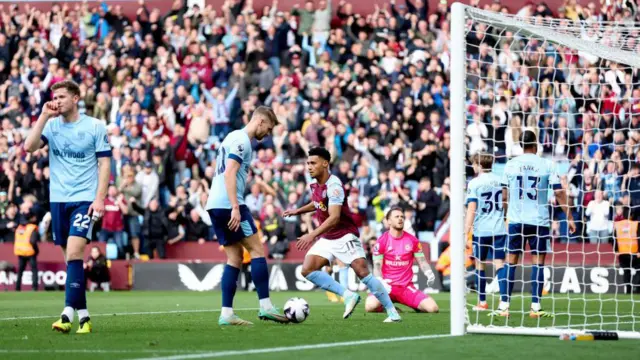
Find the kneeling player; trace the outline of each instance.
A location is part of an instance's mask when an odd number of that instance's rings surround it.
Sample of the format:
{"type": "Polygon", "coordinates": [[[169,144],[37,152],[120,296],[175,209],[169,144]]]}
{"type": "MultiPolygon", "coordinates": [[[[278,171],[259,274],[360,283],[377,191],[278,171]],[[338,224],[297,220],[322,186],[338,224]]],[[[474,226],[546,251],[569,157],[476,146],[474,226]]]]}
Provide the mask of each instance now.
{"type": "MultiPolygon", "coordinates": [[[[479,154],[474,160],[473,167],[478,176],[469,182],[467,192],[467,213],[465,227],[467,234],[473,232],[473,256],[476,262],[476,274],[478,294],[478,304],[473,307],[473,311],[485,311],[489,309],[486,300],[486,281],[484,265],[490,253],[492,253],[499,283],[501,294],[506,294],[507,280],[504,264],[506,241],[506,228],[504,222],[504,215],[501,198],[502,194],[501,178],[491,172],[493,161],[493,156],[488,154],[479,154]]],[[[504,297],[502,301],[508,301],[504,297]]]]}
{"type": "Polygon", "coordinates": [[[322,269],[336,259],[350,266],[361,280],[380,301],[385,307],[388,317],[384,322],[397,322],[401,320],[383,284],[369,272],[368,266],[359,236],[359,231],[351,215],[346,198],[344,189],[339,178],[329,173],[329,167],[331,156],[328,150],[316,147],[311,149],[307,161],[307,167],[311,177],[316,181],[310,185],[312,192],[312,202],[298,209],[285,211],[284,216],[298,215],[313,211],[320,224],[316,229],[298,239],[297,246],[299,250],[305,250],[313,244],[306,256],[303,264],[302,275],[317,286],[325,290],[330,291],[344,298],[345,308],[343,318],[349,318],[361,299],[359,295],[344,288],[322,269]]]}
{"type": "MultiPolygon", "coordinates": [[[[386,216],[390,229],[380,237],[374,247],[374,275],[382,278],[383,283],[387,284],[392,302],[403,304],[420,312],[434,313],[439,311],[435,300],[414,287],[412,283],[413,273],[412,267],[414,258],[418,261],[419,267],[427,278],[429,286],[435,281],[435,276],[425,257],[418,239],[414,236],[404,231],[404,223],[405,219],[404,212],[400,207],[392,207],[386,216]]],[[[381,303],[373,296],[368,296],[364,309],[368,312],[377,312],[381,310],[381,303]]]]}

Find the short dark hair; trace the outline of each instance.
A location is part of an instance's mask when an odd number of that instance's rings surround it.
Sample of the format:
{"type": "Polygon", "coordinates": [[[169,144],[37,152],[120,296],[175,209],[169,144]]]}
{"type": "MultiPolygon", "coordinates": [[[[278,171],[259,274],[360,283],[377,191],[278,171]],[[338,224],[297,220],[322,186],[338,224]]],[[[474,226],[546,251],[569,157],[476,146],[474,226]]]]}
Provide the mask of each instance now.
{"type": "Polygon", "coordinates": [[[55,91],[59,89],[65,89],[73,96],[80,96],[80,90],[79,85],[75,82],[71,80],[64,80],[59,82],[58,82],[51,87],[51,91],[55,91]]]}
{"type": "Polygon", "coordinates": [[[270,107],[264,106],[260,106],[254,111],[254,115],[259,115],[265,117],[275,125],[277,125],[278,121],[277,117],[274,112],[270,107]]]}
{"type": "Polygon", "coordinates": [[[486,153],[480,153],[475,155],[475,160],[474,162],[480,165],[484,170],[491,170],[494,162],[494,155],[486,153]]]}
{"type": "Polygon", "coordinates": [[[525,149],[537,147],[538,144],[536,134],[532,131],[530,130],[526,130],[522,133],[521,138],[521,144],[524,150],[525,149]]]}
{"type": "Polygon", "coordinates": [[[392,206],[387,213],[385,217],[388,221],[391,215],[394,211],[399,211],[403,213],[404,215],[404,209],[399,206],[392,206]]]}
{"type": "Polygon", "coordinates": [[[317,156],[329,162],[331,161],[331,155],[329,151],[326,148],[322,147],[314,147],[309,150],[308,155],[309,156],[317,156]]]}

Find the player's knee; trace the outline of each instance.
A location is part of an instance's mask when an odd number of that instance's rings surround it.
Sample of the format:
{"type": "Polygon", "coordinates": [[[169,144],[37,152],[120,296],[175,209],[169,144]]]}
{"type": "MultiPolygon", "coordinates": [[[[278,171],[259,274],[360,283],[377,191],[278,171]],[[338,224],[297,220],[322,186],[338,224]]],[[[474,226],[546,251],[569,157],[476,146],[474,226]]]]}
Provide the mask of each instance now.
{"type": "Polygon", "coordinates": [[[380,305],[375,299],[372,299],[368,298],[365,304],[365,312],[377,312],[380,305]]]}
{"type": "Polygon", "coordinates": [[[351,267],[354,271],[356,275],[359,279],[362,279],[368,276],[370,272],[365,260],[361,259],[364,261],[354,261],[351,265],[351,267]]]}
{"type": "Polygon", "coordinates": [[[419,308],[422,312],[433,313],[437,313],[439,312],[439,308],[437,304],[432,300],[426,299],[421,302],[419,308]]]}

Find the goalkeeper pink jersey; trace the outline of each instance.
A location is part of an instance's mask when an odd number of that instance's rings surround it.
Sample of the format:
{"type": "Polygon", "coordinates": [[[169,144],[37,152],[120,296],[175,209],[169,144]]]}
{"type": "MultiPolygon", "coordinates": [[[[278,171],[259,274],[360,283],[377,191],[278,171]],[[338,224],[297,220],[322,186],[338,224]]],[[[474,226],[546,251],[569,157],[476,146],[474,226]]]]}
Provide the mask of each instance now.
{"type": "Polygon", "coordinates": [[[395,238],[387,231],[381,235],[374,247],[373,256],[378,259],[382,258],[383,262],[382,269],[382,274],[383,278],[391,281],[391,285],[396,286],[407,286],[413,284],[413,270],[412,268],[415,256],[424,256],[420,242],[416,237],[404,231],[400,238],[395,238]]]}

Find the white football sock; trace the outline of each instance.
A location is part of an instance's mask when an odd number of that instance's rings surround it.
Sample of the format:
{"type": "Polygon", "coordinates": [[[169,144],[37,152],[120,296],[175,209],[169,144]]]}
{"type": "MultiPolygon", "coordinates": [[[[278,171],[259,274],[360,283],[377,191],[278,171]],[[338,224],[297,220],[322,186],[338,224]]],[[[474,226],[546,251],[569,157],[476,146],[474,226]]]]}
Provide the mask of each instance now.
{"type": "Polygon", "coordinates": [[[509,308],[509,302],[505,302],[501,301],[498,308],[500,310],[508,310],[509,308]]]}
{"type": "Polygon", "coordinates": [[[351,290],[346,289],[342,296],[343,298],[347,298],[353,295],[353,292],[349,291],[351,290]]]}
{"type": "Polygon", "coordinates": [[[77,310],[79,320],[81,320],[87,317],[89,317],[89,313],[87,309],[81,309],[77,310]]]}
{"type": "Polygon", "coordinates": [[[233,316],[234,312],[233,313],[233,308],[227,307],[222,307],[221,310],[221,316],[225,318],[229,318],[229,317],[233,316]]]}
{"type": "Polygon", "coordinates": [[[72,307],[68,307],[68,306],[64,308],[62,314],[60,315],[65,315],[68,317],[69,321],[73,323],[74,319],[74,310],[72,307]]]}
{"type": "Polygon", "coordinates": [[[532,303],[531,306],[531,310],[536,311],[536,312],[541,310],[541,306],[540,303],[532,303]]]}
{"type": "Polygon", "coordinates": [[[260,308],[264,310],[271,310],[273,307],[273,305],[270,299],[270,298],[259,299],[260,308]]]}

